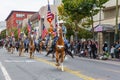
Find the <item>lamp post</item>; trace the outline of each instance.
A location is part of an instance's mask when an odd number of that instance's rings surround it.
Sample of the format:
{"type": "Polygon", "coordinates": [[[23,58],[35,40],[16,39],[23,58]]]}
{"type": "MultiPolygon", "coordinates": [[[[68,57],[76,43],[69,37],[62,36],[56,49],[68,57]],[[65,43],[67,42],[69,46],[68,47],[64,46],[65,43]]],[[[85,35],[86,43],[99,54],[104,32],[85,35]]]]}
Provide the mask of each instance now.
{"type": "Polygon", "coordinates": [[[118,0],[116,0],[116,21],[115,30],[115,34],[114,41],[117,41],[119,39],[118,36],[118,0]]]}
{"type": "Polygon", "coordinates": [[[96,7],[95,3],[94,5],[93,3],[93,7],[91,11],[90,10],[91,14],[92,25],[92,29],[93,39],[95,42],[95,38],[94,29],[94,25],[93,16],[93,12],[96,7]]]}
{"type": "Polygon", "coordinates": [[[92,24],[92,28],[93,40],[95,41],[94,29],[94,25],[93,18],[93,9],[91,12],[91,16],[92,24]]]}

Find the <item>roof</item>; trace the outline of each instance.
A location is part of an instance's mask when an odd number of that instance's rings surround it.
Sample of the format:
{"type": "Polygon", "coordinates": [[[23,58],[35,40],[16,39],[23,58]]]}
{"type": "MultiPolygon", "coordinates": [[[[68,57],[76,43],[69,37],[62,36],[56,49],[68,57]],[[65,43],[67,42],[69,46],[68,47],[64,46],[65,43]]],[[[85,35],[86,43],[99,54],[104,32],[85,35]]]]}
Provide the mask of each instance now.
{"type": "Polygon", "coordinates": [[[35,13],[37,12],[33,11],[20,11],[15,10],[11,11],[7,18],[4,20],[7,21],[14,12],[19,12],[28,13],[32,13],[30,14],[35,13]]]}
{"type": "Polygon", "coordinates": [[[30,21],[33,21],[40,18],[40,16],[38,12],[35,13],[31,16],[30,21]]]}
{"type": "Polygon", "coordinates": [[[114,30],[114,26],[109,24],[100,24],[102,25],[97,25],[94,29],[95,32],[99,32],[108,31],[113,31],[114,30]]]}
{"type": "MultiPolygon", "coordinates": [[[[109,6],[111,7],[107,7],[103,8],[103,11],[114,9],[116,9],[116,6],[109,6]]],[[[120,5],[117,6],[120,7],[120,5]]]]}

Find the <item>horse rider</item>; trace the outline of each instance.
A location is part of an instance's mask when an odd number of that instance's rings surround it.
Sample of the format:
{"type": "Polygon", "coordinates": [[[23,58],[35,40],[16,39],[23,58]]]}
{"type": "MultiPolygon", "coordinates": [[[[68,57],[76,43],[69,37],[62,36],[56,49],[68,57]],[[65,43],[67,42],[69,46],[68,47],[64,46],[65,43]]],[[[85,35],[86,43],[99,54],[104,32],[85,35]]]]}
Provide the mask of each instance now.
{"type": "Polygon", "coordinates": [[[26,52],[28,53],[29,44],[29,40],[27,36],[24,41],[24,48],[25,48],[24,52],[28,51],[26,52]]]}
{"type": "Polygon", "coordinates": [[[36,49],[38,53],[39,51],[39,47],[40,49],[39,42],[39,41],[36,37],[34,41],[35,47],[35,51],[36,49]]]}

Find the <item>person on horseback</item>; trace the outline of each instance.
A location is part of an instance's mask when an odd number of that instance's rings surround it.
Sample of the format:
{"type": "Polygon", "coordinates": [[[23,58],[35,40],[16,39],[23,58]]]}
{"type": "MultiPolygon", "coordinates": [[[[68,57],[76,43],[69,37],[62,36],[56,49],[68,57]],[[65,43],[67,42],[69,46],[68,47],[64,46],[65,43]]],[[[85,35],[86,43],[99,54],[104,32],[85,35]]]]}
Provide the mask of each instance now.
{"type": "Polygon", "coordinates": [[[24,48],[25,48],[24,52],[26,52],[26,50],[28,54],[29,42],[29,40],[27,36],[26,39],[24,41],[24,48]]]}
{"type": "Polygon", "coordinates": [[[38,53],[39,51],[39,46],[40,48],[39,44],[39,40],[36,38],[34,41],[35,47],[35,51],[36,49],[38,53]]]}
{"type": "Polygon", "coordinates": [[[10,47],[9,45],[10,49],[12,46],[12,41],[13,41],[12,37],[9,37],[9,43],[10,47]]]}
{"type": "Polygon", "coordinates": [[[20,43],[18,39],[16,42],[16,49],[18,53],[18,50],[20,46],[20,44],[18,43],[20,43]]]}

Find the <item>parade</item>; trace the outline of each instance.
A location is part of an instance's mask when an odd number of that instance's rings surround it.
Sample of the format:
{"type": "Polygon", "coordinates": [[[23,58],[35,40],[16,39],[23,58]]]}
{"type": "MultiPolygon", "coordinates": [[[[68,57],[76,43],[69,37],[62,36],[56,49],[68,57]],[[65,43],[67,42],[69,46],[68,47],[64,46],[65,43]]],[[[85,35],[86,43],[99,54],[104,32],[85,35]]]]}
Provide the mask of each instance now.
{"type": "MultiPolygon", "coordinates": [[[[58,80],[119,80],[119,76],[120,70],[119,72],[120,62],[120,13],[119,15],[120,9],[120,4],[119,0],[46,0],[44,1],[35,1],[34,5],[31,2],[30,8],[32,5],[33,11],[32,9],[22,10],[14,10],[15,6],[17,8],[18,5],[14,4],[14,7],[7,16],[5,20],[0,22],[0,80],[58,80]],[[35,6],[40,8],[36,12],[34,6],[35,6]],[[39,2],[40,2],[40,6],[37,6],[39,2]]],[[[22,0],[19,5],[25,9],[23,5],[22,0]]],[[[13,4],[11,3],[8,1],[9,6],[13,4]]]]}

